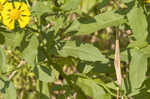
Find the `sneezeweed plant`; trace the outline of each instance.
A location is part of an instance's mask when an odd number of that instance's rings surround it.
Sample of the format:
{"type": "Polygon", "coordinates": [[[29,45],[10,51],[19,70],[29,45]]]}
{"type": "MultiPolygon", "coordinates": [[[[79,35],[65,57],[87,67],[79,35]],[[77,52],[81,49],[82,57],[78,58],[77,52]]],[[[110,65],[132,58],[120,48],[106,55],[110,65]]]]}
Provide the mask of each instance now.
{"type": "Polygon", "coordinates": [[[29,23],[30,17],[30,12],[28,6],[23,2],[15,2],[11,3],[9,2],[7,4],[6,2],[4,9],[3,7],[2,16],[3,21],[2,19],[3,24],[7,26],[9,28],[7,29],[13,30],[15,27],[15,23],[17,22],[19,23],[19,27],[22,28],[23,28],[29,23]]]}
{"type": "Polygon", "coordinates": [[[0,31],[0,99],[75,99],[116,99],[115,97],[126,99],[132,99],[150,99],[150,73],[148,69],[150,68],[150,42],[148,32],[150,32],[149,28],[150,22],[150,14],[147,13],[147,6],[144,6],[144,2],[149,4],[150,0],[73,0],[0,0],[0,12],[1,16],[0,31]],[[114,73],[114,61],[116,67],[120,67],[114,73]],[[120,76],[122,73],[123,77],[117,77],[116,77],[116,74],[120,76]],[[116,83],[118,78],[119,79],[118,87],[116,83]],[[27,27],[29,20],[31,20],[29,26],[27,27]],[[116,54],[114,54],[114,50],[116,50],[116,54]],[[121,85],[120,82],[124,82],[121,85]]]}

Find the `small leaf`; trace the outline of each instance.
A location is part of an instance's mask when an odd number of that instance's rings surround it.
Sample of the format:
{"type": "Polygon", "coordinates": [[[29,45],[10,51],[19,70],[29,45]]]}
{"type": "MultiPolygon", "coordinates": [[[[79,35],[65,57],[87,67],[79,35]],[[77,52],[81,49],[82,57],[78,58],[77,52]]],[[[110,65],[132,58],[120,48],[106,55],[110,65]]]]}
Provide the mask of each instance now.
{"type": "Polygon", "coordinates": [[[4,51],[0,46],[0,68],[2,72],[6,72],[7,71],[6,58],[4,51]]]}
{"type": "Polygon", "coordinates": [[[44,82],[38,81],[37,82],[37,89],[36,87],[38,99],[50,99],[49,89],[48,85],[49,84],[44,82]]]}
{"type": "Polygon", "coordinates": [[[23,56],[25,60],[25,62],[26,60],[28,64],[32,66],[34,66],[36,55],[37,57],[39,43],[37,37],[36,36],[32,36],[31,40],[30,41],[28,46],[27,47],[23,52],[23,56]]]}
{"type": "Polygon", "coordinates": [[[33,15],[37,16],[41,16],[42,14],[47,13],[52,11],[50,5],[51,7],[51,2],[47,1],[37,1],[35,5],[33,6],[31,10],[33,14],[33,15]]]}
{"type": "Polygon", "coordinates": [[[147,46],[149,44],[145,41],[135,41],[131,42],[128,46],[128,48],[142,48],[147,46]]]}
{"type": "Polygon", "coordinates": [[[148,45],[148,46],[141,49],[141,51],[145,56],[146,57],[150,57],[150,45],[148,45]]]}
{"type": "Polygon", "coordinates": [[[3,89],[5,84],[4,81],[0,80],[0,90],[2,90],[2,87],[3,89]]]}
{"type": "Polygon", "coordinates": [[[86,13],[87,14],[94,15],[94,10],[96,9],[94,9],[97,3],[97,0],[81,0],[80,8],[82,12],[86,13]]]}
{"type": "Polygon", "coordinates": [[[133,7],[131,11],[129,12],[127,16],[129,21],[129,24],[133,32],[133,37],[134,35],[135,39],[142,42],[143,41],[145,41],[148,34],[147,30],[148,26],[147,20],[142,7],[133,7]]]}
{"type": "Polygon", "coordinates": [[[5,80],[5,85],[3,89],[1,90],[2,96],[3,94],[4,99],[17,99],[16,90],[12,82],[6,81],[5,80]]]}
{"type": "Polygon", "coordinates": [[[131,85],[132,91],[137,90],[135,89],[140,88],[143,82],[146,78],[147,66],[147,57],[145,57],[145,55],[139,50],[132,50],[131,53],[132,58],[131,61],[129,69],[129,77],[131,85]]]}
{"type": "Polygon", "coordinates": [[[35,70],[35,71],[37,75],[39,80],[47,83],[50,82],[54,82],[56,79],[57,75],[55,71],[56,70],[45,68],[47,67],[41,66],[37,66],[35,70]]]}
{"type": "Polygon", "coordinates": [[[105,99],[104,96],[105,98],[105,93],[104,89],[97,85],[93,80],[81,78],[78,78],[77,82],[76,83],[87,96],[91,96],[92,98],[93,99],[99,99],[101,96],[101,99],[105,99]]]}
{"type": "Polygon", "coordinates": [[[10,33],[3,33],[3,34],[5,37],[5,45],[8,46],[6,47],[10,49],[14,49],[19,46],[20,46],[20,44],[24,36],[24,31],[23,33],[17,32],[14,33],[14,32],[10,33]]]}
{"type": "Polygon", "coordinates": [[[68,1],[64,4],[63,9],[64,10],[66,10],[67,11],[76,9],[79,5],[80,4],[80,0],[66,0],[68,1]]]}

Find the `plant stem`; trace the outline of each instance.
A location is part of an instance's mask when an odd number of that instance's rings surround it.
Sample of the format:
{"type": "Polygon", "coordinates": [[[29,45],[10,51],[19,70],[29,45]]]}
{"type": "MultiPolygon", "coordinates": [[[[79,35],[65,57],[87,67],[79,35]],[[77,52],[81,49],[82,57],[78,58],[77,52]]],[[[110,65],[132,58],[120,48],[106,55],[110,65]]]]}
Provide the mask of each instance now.
{"type": "MultiPolygon", "coordinates": [[[[122,77],[120,63],[120,54],[119,41],[119,31],[116,29],[115,33],[116,31],[116,40],[115,44],[116,42],[115,51],[115,57],[114,64],[117,78],[117,82],[119,87],[117,91],[117,98],[115,99],[119,99],[120,94],[120,90],[122,83],[122,77]]],[[[121,98],[123,99],[123,97],[121,98]]]]}

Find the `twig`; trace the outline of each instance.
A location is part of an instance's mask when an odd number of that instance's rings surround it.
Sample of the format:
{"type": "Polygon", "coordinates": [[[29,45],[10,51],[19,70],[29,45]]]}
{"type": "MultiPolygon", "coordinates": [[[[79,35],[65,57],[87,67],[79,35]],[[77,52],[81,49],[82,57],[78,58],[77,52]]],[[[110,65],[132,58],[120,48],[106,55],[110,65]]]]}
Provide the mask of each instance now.
{"type": "MultiPolygon", "coordinates": [[[[17,72],[16,70],[12,72],[8,78],[8,80],[11,80],[17,72]]],[[[21,61],[17,67],[18,68],[25,64],[25,61],[21,61]]]]}
{"type": "Polygon", "coordinates": [[[96,41],[96,37],[98,34],[97,30],[92,37],[90,42],[93,43],[96,41]]]}
{"type": "MultiPolygon", "coordinates": [[[[120,90],[119,89],[121,88],[122,82],[121,67],[120,66],[120,53],[119,42],[119,38],[118,31],[114,31],[116,32],[116,41],[115,54],[115,58],[114,62],[117,79],[117,82],[119,87],[117,91],[117,99],[119,99],[120,94],[120,90]]],[[[123,99],[123,95],[122,98],[123,99]]]]}

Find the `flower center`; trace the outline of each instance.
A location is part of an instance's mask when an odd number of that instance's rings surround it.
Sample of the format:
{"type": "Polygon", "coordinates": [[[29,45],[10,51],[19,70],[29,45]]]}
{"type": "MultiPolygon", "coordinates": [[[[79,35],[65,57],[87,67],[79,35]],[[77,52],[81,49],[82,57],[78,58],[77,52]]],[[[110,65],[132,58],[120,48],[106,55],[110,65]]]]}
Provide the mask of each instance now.
{"type": "Polygon", "coordinates": [[[19,10],[14,8],[14,9],[11,10],[10,17],[15,20],[19,18],[20,16],[20,11],[19,10]]]}

